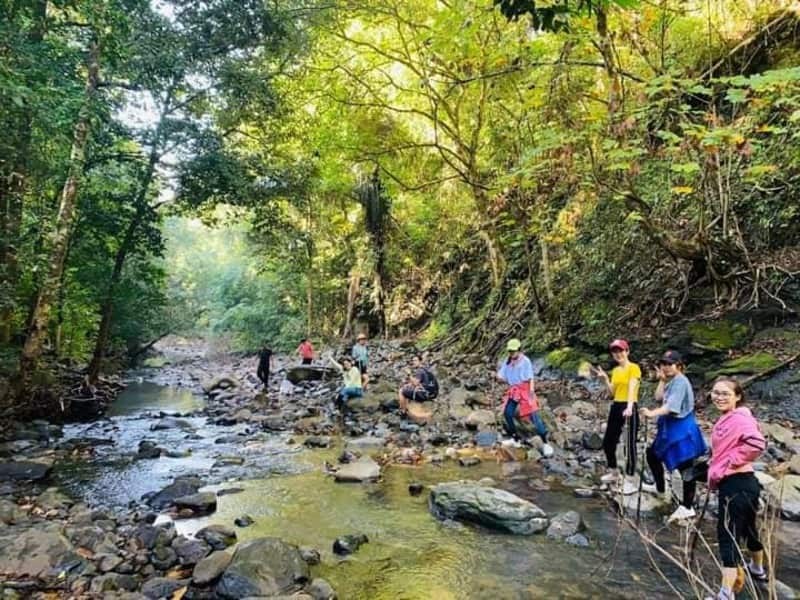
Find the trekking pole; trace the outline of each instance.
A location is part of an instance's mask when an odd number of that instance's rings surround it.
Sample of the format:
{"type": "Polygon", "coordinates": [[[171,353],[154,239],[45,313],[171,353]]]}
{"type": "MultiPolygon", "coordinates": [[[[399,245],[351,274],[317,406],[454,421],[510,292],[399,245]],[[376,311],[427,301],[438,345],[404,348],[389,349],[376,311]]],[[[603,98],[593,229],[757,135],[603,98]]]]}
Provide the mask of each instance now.
{"type": "Polygon", "coordinates": [[[644,436],[643,451],[640,460],[638,491],[636,518],[636,524],[639,525],[640,521],[641,505],[641,501],[643,481],[643,476],[645,467],[648,436],[648,431],[647,433],[649,419],[645,418],[644,421],[644,436]]]}

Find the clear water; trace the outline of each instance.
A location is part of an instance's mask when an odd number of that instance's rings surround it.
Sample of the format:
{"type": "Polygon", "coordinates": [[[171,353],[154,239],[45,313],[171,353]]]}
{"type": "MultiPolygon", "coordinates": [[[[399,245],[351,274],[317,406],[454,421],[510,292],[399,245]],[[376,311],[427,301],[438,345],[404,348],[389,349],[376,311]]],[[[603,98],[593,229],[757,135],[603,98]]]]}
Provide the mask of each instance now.
{"type": "MultiPolygon", "coordinates": [[[[248,442],[216,444],[215,439],[246,428],[210,426],[199,413],[184,417],[192,430],[150,431],[150,426],[158,420],[152,411],[187,413],[202,408],[203,400],[179,390],[143,384],[131,387],[120,398],[109,419],[90,425],[68,426],[65,437],[111,437],[115,445],[98,447],[91,459],[82,458],[59,466],[58,474],[63,485],[92,504],[123,506],[147,492],[161,489],[177,475],[194,473],[213,483],[208,489],[245,488],[242,493],[218,496],[218,510],[207,518],[176,521],[178,531],[189,534],[212,522],[232,526],[235,518],[249,514],[256,524],[237,530],[240,541],[262,536],[276,536],[295,544],[317,548],[322,554],[322,564],[313,568],[313,575],[327,578],[342,599],[369,600],[585,598],[662,598],[675,597],[654,570],[635,534],[620,530],[616,516],[602,499],[583,500],[553,483],[553,491],[535,491],[529,482],[546,480],[538,465],[524,462],[519,469],[487,461],[467,470],[450,462],[442,466],[386,467],[381,481],[373,484],[339,484],[323,472],[323,461],[335,461],[340,449],[308,450],[293,441],[292,436],[261,433],[248,442]],[[455,523],[442,523],[431,516],[427,506],[428,492],[413,498],[408,492],[409,482],[418,481],[428,485],[456,479],[478,479],[489,476],[501,486],[533,501],[552,515],[571,509],[579,510],[587,525],[591,548],[579,548],[539,536],[513,536],[455,523]],[[154,439],[162,448],[192,452],[188,457],[135,461],[130,459],[142,438],[154,439]],[[365,533],[371,540],[353,555],[342,559],[331,552],[335,537],[354,533],[365,533]],[[233,455],[245,457],[245,464],[239,467],[211,468],[217,458],[233,455]]],[[[689,598],[684,578],[660,560],[658,565],[689,598]]],[[[783,556],[788,584],[792,582],[799,562],[788,553],[783,556]]],[[[658,535],[662,544],[679,544],[678,537],[663,529],[658,535]]]]}

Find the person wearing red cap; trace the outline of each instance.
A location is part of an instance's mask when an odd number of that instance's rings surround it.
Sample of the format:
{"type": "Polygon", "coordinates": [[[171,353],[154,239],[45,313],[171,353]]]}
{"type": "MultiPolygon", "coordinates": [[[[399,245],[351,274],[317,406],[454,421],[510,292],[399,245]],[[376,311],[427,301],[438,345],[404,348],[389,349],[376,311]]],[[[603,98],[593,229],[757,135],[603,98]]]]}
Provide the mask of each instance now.
{"type": "Polygon", "coordinates": [[[626,424],[628,424],[625,442],[627,451],[626,456],[625,475],[634,476],[636,467],[636,445],[639,423],[638,413],[634,408],[637,401],[641,379],[641,368],[629,360],[630,347],[625,339],[615,339],[609,345],[609,349],[617,365],[612,369],[610,377],[600,366],[595,369],[596,374],[605,384],[613,400],[609,410],[607,425],[603,441],[603,448],[606,455],[608,471],[601,479],[605,483],[615,482],[619,476],[616,454],[616,450],[626,424]]]}

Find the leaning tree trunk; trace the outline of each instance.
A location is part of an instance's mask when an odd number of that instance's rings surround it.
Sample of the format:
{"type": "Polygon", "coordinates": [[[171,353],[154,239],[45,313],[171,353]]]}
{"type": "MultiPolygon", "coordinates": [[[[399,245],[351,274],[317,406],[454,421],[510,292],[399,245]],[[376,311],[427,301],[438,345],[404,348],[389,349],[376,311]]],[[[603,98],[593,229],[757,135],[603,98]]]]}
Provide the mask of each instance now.
{"type": "Polygon", "coordinates": [[[382,185],[377,167],[370,180],[362,185],[360,191],[361,201],[365,209],[365,225],[371,239],[375,256],[373,307],[379,321],[380,333],[386,335],[385,289],[388,281],[388,275],[386,267],[386,235],[388,230],[389,214],[391,202],[382,185]]]}
{"type": "Polygon", "coordinates": [[[58,296],[65,258],[76,214],[76,203],[78,190],[84,170],[85,154],[90,128],[90,120],[92,105],[99,81],[99,43],[93,39],[89,49],[84,98],[74,129],[69,171],[61,193],[59,210],[55,230],[52,236],[46,276],[38,293],[31,322],[31,326],[24,344],[20,359],[18,376],[15,381],[17,396],[26,387],[42,353],[50,322],[53,304],[58,296]]]}

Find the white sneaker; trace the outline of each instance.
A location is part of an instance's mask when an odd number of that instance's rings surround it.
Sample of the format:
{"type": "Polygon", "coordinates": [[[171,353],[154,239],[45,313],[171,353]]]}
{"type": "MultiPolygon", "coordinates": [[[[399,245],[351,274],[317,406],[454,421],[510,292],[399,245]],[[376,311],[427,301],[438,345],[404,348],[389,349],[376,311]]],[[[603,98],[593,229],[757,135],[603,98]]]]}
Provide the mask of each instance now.
{"type": "Polygon", "coordinates": [[[657,495],[659,494],[657,487],[655,484],[643,483],[642,486],[642,491],[657,495]]]}
{"type": "Polygon", "coordinates": [[[540,451],[543,457],[546,458],[552,457],[554,453],[554,449],[553,448],[550,444],[544,443],[540,451]]]}
{"type": "Polygon", "coordinates": [[[686,521],[695,517],[696,515],[694,509],[690,508],[686,508],[685,506],[681,505],[671,514],[667,520],[667,523],[672,523],[678,521],[686,521]]]}
{"type": "Polygon", "coordinates": [[[619,472],[614,470],[615,471],[610,471],[603,475],[600,479],[602,483],[612,483],[616,482],[619,478],[619,472]]]}

